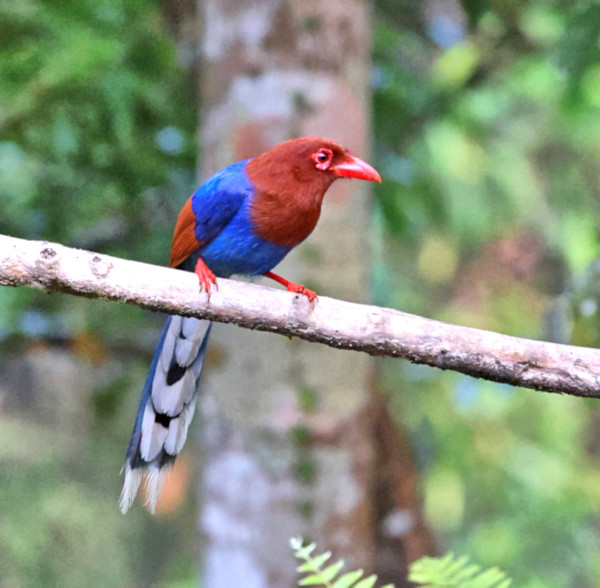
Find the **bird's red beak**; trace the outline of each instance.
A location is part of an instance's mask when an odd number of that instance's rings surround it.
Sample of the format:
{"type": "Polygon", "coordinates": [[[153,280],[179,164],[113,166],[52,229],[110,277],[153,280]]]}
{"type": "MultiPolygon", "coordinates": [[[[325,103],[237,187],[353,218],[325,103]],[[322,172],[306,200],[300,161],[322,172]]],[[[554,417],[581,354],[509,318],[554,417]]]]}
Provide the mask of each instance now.
{"type": "Polygon", "coordinates": [[[379,173],[369,164],[355,156],[350,155],[348,159],[341,163],[330,168],[337,176],[353,178],[371,181],[375,181],[381,183],[381,178],[379,173]]]}

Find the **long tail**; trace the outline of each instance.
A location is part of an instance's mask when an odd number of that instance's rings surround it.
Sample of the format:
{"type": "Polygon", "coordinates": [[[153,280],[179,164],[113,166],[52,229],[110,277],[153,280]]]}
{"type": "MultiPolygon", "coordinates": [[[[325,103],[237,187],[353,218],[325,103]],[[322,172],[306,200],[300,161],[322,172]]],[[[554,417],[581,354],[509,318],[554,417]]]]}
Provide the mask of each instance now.
{"type": "Polygon", "coordinates": [[[157,348],[144,387],[124,466],[125,478],[120,498],[120,508],[124,515],[134,501],[144,475],[149,509],[154,512],[167,469],[174,463],[176,455],[181,451],[187,436],[187,431],[195,409],[197,388],[211,326],[210,321],[169,315],[157,348]]]}

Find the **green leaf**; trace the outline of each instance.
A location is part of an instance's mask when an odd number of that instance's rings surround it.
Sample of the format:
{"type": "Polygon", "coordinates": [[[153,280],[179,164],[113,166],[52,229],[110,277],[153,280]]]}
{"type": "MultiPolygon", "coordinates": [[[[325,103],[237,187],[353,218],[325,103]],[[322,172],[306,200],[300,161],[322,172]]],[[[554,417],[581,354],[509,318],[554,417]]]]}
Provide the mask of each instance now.
{"type": "Polygon", "coordinates": [[[320,574],[313,574],[302,579],[299,583],[300,586],[317,585],[323,585],[324,583],[320,574]]]}
{"type": "Polygon", "coordinates": [[[328,551],[313,558],[310,562],[312,569],[320,569],[324,563],[328,561],[332,555],[330,551],[328,551]]]}
{"type": "Polygon", "coordinates": [[[362,580],[355,585],[354,588],[373,588],[377,580],[377,576],[375,575],[371,575],[371,576],[362,580]]]}
{"type": "Polygon", "coordinates": [[[344,561],[341,560],[329,566],[321,572],[321,576],[324,582],[324,583],[328,583],[332,581],[337,575],[340,571],[344,565],[344,561]]]}
{"type": "Polygon", "coordinates": [[[433,588],[439,587],[474,588],[505,588],[510,585],[510,581],[502,571],[494,567],[481,572],[481,566],[470,563],[468,557],[464,556],[456,558],[450,553],[442,557],[438,558],[425,557],[411,564],[409,574],[409,580],[421,585],[433,588]]]}
{"type": "Polygon", "coordinates": [[[363,574],[363,570],[355,570],[347,573],[343,575],[333,584],[333,588],[350,588],[361,578],[363,574]]]}
{"type": "Polygon", "coordinates": [[[295,550],[295,556],[300,559],[309,559],[312,553],[316,547],[316,543],[312,543],[306,546],[302,546],[302,539],[298,538],[297,537],[296,542],[297,547],[293,547],[295,550]]]}

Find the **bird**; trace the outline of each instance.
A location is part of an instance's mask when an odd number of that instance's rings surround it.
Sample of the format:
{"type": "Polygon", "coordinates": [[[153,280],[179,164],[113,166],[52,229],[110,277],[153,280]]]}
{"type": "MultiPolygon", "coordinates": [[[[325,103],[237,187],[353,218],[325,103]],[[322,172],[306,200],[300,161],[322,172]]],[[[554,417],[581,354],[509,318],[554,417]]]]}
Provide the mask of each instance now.
{"type": "MultiPolygon", "coordinates": [[[[217,283],[217,277],[228,278],[234,274],[268,277],[286,287],[288,291],[305,296],[312,305],[318,300],[316,293],[271,271],[288,253],[311,233],[319,218],[325,193],[337,178],[351,178],[381,183],[380,174],[370,165],[333,140],[320,137],[299,137],[280,143],[258,156],[231,164],[214,174],[195,191],[182,207],[175,226],[169,260],[169,267],[196,272],[200,289],[208,294],[217,283]]],[[[199,381],[211,328],[210,320],[168,315],[146,378],[124,466],[124,483],[120,498],[120,510],[125,514],[132,505],[144,477],[148,509],[154,513],[165,475],[184,445],[195,408],[199,381]]]]}

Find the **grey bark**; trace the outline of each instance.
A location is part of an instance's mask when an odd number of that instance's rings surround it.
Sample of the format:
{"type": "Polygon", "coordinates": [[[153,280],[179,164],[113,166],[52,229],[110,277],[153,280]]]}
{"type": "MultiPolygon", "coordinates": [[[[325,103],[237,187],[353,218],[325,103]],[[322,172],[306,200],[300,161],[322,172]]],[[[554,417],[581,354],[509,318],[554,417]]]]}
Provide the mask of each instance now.
{"type": "MultiPolygon", "coordinates": [[[[204,587],[209,588],[235,586],[288,587],[296,584],[296,565],[288,546],[290,537],[305,533],[346,558],[350,565],[371,568],[373,549],[368,490],[371,441],[366,434],[326,441],[325,437],[344,427],[358,432],[357,420],[367,400],[370,359],[365,355],[347,354],[296,341],[283,341],[261,334],[226,327],[215,331],[213,342],[224,362],[205,379],[204,431],[207,463],[202,488],[204,511],[200,525],[206,537],[204,587]]],[[[202,48],[203,73],[201,94],[205,107],[201,119],[200,136],[202,179],[230,162],[258,154],[273,145],[296,135],[319,135],[333,138],[368,159],[367,131],[370,25],[366,3],[355,0],[253,0],[206,0],[200,3],[204,32],[202,48]]],[[[363,302],[366,296],[367,188],[356,182],[340,182],[328,192],[321,221],[313,235],[278,267],[278,273],[325,294],[363,302]]],[[[307,316],[314,311],[297,299],[298,309],[307,316]]]]}

